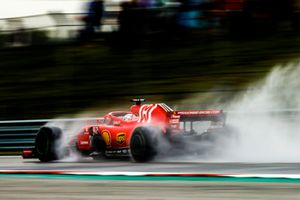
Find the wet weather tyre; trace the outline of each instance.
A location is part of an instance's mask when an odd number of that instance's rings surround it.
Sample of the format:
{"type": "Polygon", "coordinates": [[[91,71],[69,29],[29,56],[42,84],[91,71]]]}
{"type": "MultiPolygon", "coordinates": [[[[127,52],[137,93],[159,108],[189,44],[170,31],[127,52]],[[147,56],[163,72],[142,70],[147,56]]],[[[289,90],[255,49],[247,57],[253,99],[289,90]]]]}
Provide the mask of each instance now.
{"type": "Polygon", "coordinates": [[[97,133],[93,135],[91,140],[91,144],[93,152],[95,152],[99,154],[98,156],[96,153],[96,156],[92,156],[93,159],[96,160],[101,160],[103,157],[106,158],[105,150],[106,148],[106,144],[102,136],[100,135],[102,134],[97,133]]]}
{"type": "Polygon", "coordinates": [[[157,135],[156,131],[150,130],[153,128],[143,127],[139,127],[134,130],[134,131],[131,137],[130,144],[130,150],[132,159],[136,162],[147,162],[153,160],[153,159],[157,153],[156,148],[155,148],[157,144],[157,135]]]}
{"type": "Polygon", "coordinates": [[[60,159],[62,157],[58,154],[57,150],[57,147],[59,140],[62,136],[62,132],[60,128],[56,127],[42,127],[37,134],[36,138],[35,139],[35,152],[38,159],[42,162],[47,162],[60,159]]]}
{"type": "Polygon", "coordinates": [[[92,149],[97,152],[102,153],[104,153],[106,145],[102,137],[98,132],[97,134],[96,134],[93,136],[91,141],[92,145],[92,149]]]}

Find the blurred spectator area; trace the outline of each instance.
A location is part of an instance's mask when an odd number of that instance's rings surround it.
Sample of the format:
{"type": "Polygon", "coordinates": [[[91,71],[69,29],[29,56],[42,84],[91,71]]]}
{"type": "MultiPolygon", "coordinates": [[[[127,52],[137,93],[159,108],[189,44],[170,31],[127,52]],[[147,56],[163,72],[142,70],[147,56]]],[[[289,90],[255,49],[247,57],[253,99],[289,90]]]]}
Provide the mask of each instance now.
{"type": "MultiPolygon", "coordinates": [[[[132,1],[109,2],[105,2],[104,15],[102,19],[102,24],[100,32],[106,32],[119,31],[126,35],[155,33],[164,32],[168,34],[173,33],[182,29],[210,29],[212,28],[230,32],[252,32],[263,31],[267,29],[274,31],[276,27],[281,27],[296,28],[300,27],[299,13],[300,9],[300,0],[168,0],[130,0],[132,1]]],[[[11,18],[0,19],[0,44],[15,46],[29,45],[35,42],[34,37],[50,40],[54,40],[75,39],[78,35],[79,30],[84,29],[84,18],[87,13],[65,13],[54,12],[46,14],[11,18]]]]}
{"type": "MultiPolygon", "coordinates": [[[[0,19],[0,37],[2,38],[0,42],[10,45],[14,46],[25,45],[30,44],[32,40],[32,35],[37,33],[44,34],[44,37],[50,40],[56,40],[73,39],[77,37],[78,31],[83,28],[84,24],[84,17],[87,13],[70,13],[52,12],[48,12],[50,13],[38,15],[24,16],[12,18],[4,18],[0,19]],[[7,36],[5,40],[3,36],[7,36]]],[[[103,18],[101,32],[109,32],[114,31],[118,29],[117,18],[118,13],[120,9],[117,4],[110,4],[106,6],[106,10],[105,15],[103,18]]]]}

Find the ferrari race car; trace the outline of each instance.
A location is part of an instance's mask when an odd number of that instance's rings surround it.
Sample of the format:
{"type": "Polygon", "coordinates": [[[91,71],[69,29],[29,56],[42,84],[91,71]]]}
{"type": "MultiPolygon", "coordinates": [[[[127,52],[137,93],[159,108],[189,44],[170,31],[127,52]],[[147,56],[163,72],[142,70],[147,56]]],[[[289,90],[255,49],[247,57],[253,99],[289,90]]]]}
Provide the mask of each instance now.
{"type": "Polygon", "coordinates": [[[34,149],[28,149],[23,151],[23,158],[38,158],[40,161],[45,162],[56,160],[63,158],[72,152],[77,152],[84,156],[97,157],[129,157],[136,162],[146,162],[151,160],[158,154],[182,149],[187,144],[186,141],[203,141],[213,135],[222,134],[225,124],[225,115],[222,110],[185,110],[175,111],[163,103],[147,104],[143,104],[144,99],[132,99],[133,104],[129,111],[121,111],[111,112],[100,118],[92,124],[84,125],[66,144],[62,145],[63,129],[52,126],[42,126],[36,136],[34,149]]]}

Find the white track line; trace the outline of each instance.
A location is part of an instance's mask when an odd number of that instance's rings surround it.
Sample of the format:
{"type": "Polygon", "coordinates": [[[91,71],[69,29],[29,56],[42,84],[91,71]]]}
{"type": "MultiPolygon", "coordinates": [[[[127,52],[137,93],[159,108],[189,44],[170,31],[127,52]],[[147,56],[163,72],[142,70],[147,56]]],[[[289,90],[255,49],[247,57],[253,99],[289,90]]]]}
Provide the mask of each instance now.
{"type": "Polygon", "coordinates": [[[126,172],[122,171],[116,172],[105,172],[89,171],[85,171],[63,170],[0,170],[0,174],[18,174],[22,173],[27,174],[56,174],[77,175],[88,175],[109,176],[184,176],[188,177],[197,176],[202,177],[200,176],[207,177],[222,177],[243,178],[279,178],[296,179],[300,179],[300,174],[228,174],[200,173],[176,173],[154,172],[126,172]]]}

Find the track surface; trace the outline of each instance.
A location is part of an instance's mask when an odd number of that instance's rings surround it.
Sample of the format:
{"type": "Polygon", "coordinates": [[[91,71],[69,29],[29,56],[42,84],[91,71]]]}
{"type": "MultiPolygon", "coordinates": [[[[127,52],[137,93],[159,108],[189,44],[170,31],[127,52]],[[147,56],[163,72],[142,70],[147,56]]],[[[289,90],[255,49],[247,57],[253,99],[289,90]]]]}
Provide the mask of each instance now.
{"type": "Polygon", "coordinates": [[[24,160],[19,156],[12,157],[0,157],[0,170],[65,170],[106,172],[152,172],[181,173],[205,173],[228,174],[300,174],[300,163],[208,163],[176,162],[162,162],[140,163],[134,163],[129,160],[97,160],[97,161],[87,158],[60,161],[48,163],[42,163],[35,159],[24,160]]]}
{"type": "MultiPolygon", "coordinates": [[[[0,176],[0,195],[1,199],[58,199],[108,199],[129,200],[144,199],[155,200],[170,199],[174,200],[185,199],[206,199],[211,200],[222,199],[226,200],[233,199],[268,199],[272,200],[293,199],[299,199],[300,193],[300,183],[260,182],[196,181],[128,181],[80,179],[68,179],[32,176],[0,176]]],[[[36,160],[24,160],[20,157],[0,157],[0,170],[61,170],[109,172],[166,172],[170,173],[175,172],[187,173],[192,172],[196,173],[249,174],[300,174],[300,163],[263,163],[259,164],[251,163],[202,163],[156,162],[140,164],[128,161],[110,160],[95,161],[91,159],[82,159],[70,161],[63,161],[48,163],[41,163],[36,160]]]]}
{"type": "Polygon", "coordinates": [[[119,182],[115,181],[92,181],[56,180],[52,179],[44,180],[45,179],[0,178],[0,195],[1,199],[23,199],[27,200],[38,199],[48,200],[53,199],[59,200],[74,199],[104,199],[108,200],[112,199],[121,200],[142,200],[140,199],[154,200],[173,199],[171,200],[194,199],[196,200],[203,199],[215,200],[220,199],[228,200],[235,199],[257,199],[272,200],[299,199],[300,191],[300,185],[288,183],[283,184],[277,183],[237,183],[215,182],[159,182],[123,181],[119,182]]]}

